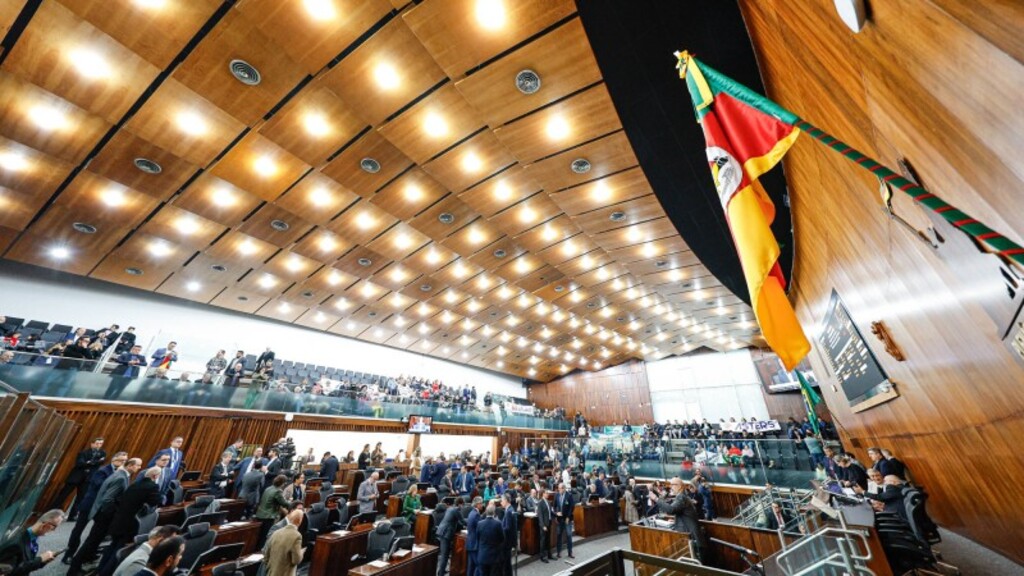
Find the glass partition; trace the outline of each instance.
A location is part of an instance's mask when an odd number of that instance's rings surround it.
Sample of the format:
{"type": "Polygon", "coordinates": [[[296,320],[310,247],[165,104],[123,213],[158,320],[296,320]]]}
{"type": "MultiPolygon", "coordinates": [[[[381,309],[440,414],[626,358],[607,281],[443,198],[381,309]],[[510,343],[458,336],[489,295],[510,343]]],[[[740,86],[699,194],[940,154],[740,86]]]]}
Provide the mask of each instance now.
{"type": "Polygon", "coordinates": [[[285,389],[264,389],[258,384],[245,384],[236,387],[201,381],[195,382],[172,379],[173,372],[160,379],[146,374],[135,380],[81,370],[58,370],[34,363],[0,366],[0,378],[18,390],[28,392],[37,397],[45,397],[234,409],[402,420],[412,415],[431,415],[437,422],[473,425],[516,427],[544,430],[567,430],[571,424],[564,420],[516,414],[494,406],[484,409],[460,403],[424,401],[413,397],[366,393],[359,389],[338,388],[328,393],[285,389]]]}

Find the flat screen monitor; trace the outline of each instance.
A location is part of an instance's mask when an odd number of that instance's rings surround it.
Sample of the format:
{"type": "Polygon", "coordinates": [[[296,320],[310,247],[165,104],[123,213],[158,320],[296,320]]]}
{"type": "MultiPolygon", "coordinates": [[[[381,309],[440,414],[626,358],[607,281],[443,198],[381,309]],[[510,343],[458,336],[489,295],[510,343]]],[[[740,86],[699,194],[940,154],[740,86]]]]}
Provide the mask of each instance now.
{"type": "Polygon", "coordinates": [[[411,536],[396,537],[392,542],[389,553],[389,557],[397,551],[402,549],[411,551],[413,549],[415,537],[411,536]]]}
{"type": "Polygon", "coordinates": [[[194,515],[187,517],[181,529],[185,530],[190,526],[202,523],[209,523],[211,527],[223,524],[227,518],[227,511],[217,511],[219,512],[203,513],[194,515]]]}
{"type": "Polygon", "coordinates": [[[185,482],[196,481],[200,479],[201,475],[201,471],[195,470],[197,471],[187,471],[183,473],[180,479],[180,482],[185,482]]]}
{"type": "Polygon", "coordinates": [[[432,431],[432,416],[413,415],[409,416],[408,425],[408,432],[414,434],[430,434],[432,431]]]}
{"type": "Polygon", "coordinates": [[[235,543],[216,546],[199,555],[199,556],[190,568],[189,574],[199,574],[202,567],[217,564],[228,561],[235,560],[241,557],[245,544],[243,543],[235,543]]]}

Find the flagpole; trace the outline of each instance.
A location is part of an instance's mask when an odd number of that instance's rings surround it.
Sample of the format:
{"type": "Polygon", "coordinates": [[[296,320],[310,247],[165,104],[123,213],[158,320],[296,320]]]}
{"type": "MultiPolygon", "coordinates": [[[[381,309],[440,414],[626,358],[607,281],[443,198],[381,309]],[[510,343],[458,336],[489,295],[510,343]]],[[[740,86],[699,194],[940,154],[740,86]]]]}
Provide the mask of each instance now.
{"type": "Polygon", "coordinates": [[[921,187],[917,184],[905,178],[868,156],[799,117],[794,125],[831,149],[839,153],[857,165],[871,172],[881,180],[905,193],[918,202],[939,215],[953,226],[973,238],[981,244],[988,247],[991,251],[1012,261],[1018,265],[1024,267],[1024,248],[1016,243],[921,187]]]}

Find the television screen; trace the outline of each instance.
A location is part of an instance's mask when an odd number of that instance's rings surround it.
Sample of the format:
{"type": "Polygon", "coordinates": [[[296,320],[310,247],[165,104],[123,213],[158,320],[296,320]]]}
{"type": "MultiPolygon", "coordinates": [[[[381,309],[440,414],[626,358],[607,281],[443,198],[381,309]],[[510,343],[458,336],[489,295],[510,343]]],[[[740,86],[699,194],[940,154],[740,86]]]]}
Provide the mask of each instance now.
{"type": "Polygon", "coordinates": [[[414,415],[409,417],[408,424],[408,432],[415,434],[430,434],[432,426],[432,416],[427,416],[414,415]]]}

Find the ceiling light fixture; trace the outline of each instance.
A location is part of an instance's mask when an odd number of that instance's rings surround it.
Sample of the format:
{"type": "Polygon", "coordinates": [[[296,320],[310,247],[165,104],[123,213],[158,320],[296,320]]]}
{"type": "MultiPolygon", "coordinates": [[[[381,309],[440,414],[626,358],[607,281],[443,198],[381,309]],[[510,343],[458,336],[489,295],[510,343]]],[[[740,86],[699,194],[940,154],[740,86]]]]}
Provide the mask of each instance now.
{"type": "Polygon", "coordinates": [[[483,166],[483,161],[474,152],[469,152],[462,157],[462,167],[466,172],[475,173],[480,171],[483,166]]]}
{"type": "Polygon", "coordinates": [[[119,207],[125,204],[127,200],[125,195],[123,189],[115,187],[110,187],[101,192],[101,199],[108,207],[119,207]]]}
{"type": "Polygon", "coordinates": [[[273,158],[267,155],[261,155],[254,160],[252,166],[255,171],[262,177],[267,178],[274,176],[278,172],[278,167],[273,158]]]}
{"type": "Polygon", "coordinates": [[[212,195],[212,200],[217,206],[224,207],[228,207],[234,205],[237,200],[234,194],[228,188],[217,188],[212,195]]]}
{"type": "Polygon", "coordinates": [[[408,184],[403,190],[404,197],[410,202],[415,202],[421,200],[423,196],[423,191],[418,185],[414,184],[408,184]]]}
{"type": "Polygon", "coordinates": [[[322,113],[316,112],[307,112],[303,118],[303,124],[306,131],[309,135],[317,138],[321,138],[329,134],[331,129],[326,117],[322,113]]]}
{"type": "Polygon", "coordinates": [[[378,173],[380,171],[381,167],[380,163],[376,159],[367,157],[368,158],[363,158],[360,162],[360,168],[365,172],[372,174],[378,173]]]}
{"type": "Polygon", "coordinates": [[[494,195],[498,200],[503,201],[510,199],[512,194],[512,190],[505,181],[502,181],[497,183],[494,189],[494,195]]]}
{"type": "Polygon", "coordinates": [[[63,129],[68,125],[68,119],[63,111],[53,106],[45,104],[39,104],[32,107],[28,112],[28,116],[36,126],[45,131],[51,131],[63,129]]]}
{"type": "Polygon", "coordinates": [[[93,80],[103,79],[111,76],[112,70],[108,62],[96,51],[86,48],[79,47],[72,50],[67,54],[68,59],[76,69],[79,74],[88,79],[93,80]]]}
{"type": "Polygon", "coordinates": [[[148,174],[160,174],[162,171],[162,167],[160,164],[153,160],[146,158],[139,157],[134,159],[133,162],[137,169],[148,174]]]}
{"type": "Polygon", "coordinates": [[[181,234],[188,235],[196,233],[200,227],[198,222],[192,217],[185,216],[178,219],[175,223],[175,227],[181,234]]]}
{"type": "Polygon", "coordinates": [[[258,250],[257,246],[250,240],[246,239],[238,245],[238,250],[244,255],[250,255],[255,254],[258,250]]]}
{"type": "Polygon", "coordinates": [[[185,286],[186,290],[190,292],[198,292],[202,287],[200,283],[196,281],[190,281],[185,286]]]}
{"type": "Polygon", "coordinates": [[[29,164],[25,155],[20,152],[12,151],[2,151],[0,154],[0,168],[13,172],[19,172],[25,170],[29,164]]]}
{"type": "Polygon", "coordinates": [[[520,92],[527,95],[536,93],[541,88],[541,80],[538,74],[532,70],[526,69],[517,73],[515,79],[515,85],[520,92]]]}
{"type": "Polygon", "coordinates": [[[372,228],[376,223],[376,221],[368,211],[363,211],[358,214],[355,219],[355,225],[361,229],[366,230],[372,228]]]}
{"type": "Polygon", "coordinates": [[[479,25],[485,29],[490,30],[496,30],[505,26],[507,19],[507,12],[503,0],[477,0],[475,6],[475,16],[479,25]]]}
{"type": "Polygon", "coordinates": [[[448,125],[444,118],[437,114],[438,113],[430,112],[425,119],[423,127],[427,135],[434,138],[439,138],[445,136],[449,130],[448,125]]]}
{"type": "Polygon", "coordinates": [[[548,121],[545,129],[548,137],[553,140],[561,140],[567,137],[571,131],[568,123],[562,115],[554,115],[548,121]]]}
{"type": "Polygon", "coordinates": [[[303,0],[303,4],[306,11],[314,20],[321,21],[328,21],[337,18],[337,10],[334,4],[333,0],[303,0]]]}
{"type": "Polygon", "coordinates": [[[178,113],[175,119],[176,124],[181,131],[191,136],[197,137],[205,134],[207,130],[207,126],[205,120],[197,113],[193,111],[183,111],[178,113]]]}
{"type": "Polygon", "coordinates": [[[66,260],[70,257],[71,253],[70,249],[64,246],[57,246],[50,248],[49,253],[52,259],[60,261],[66,260]]]}
{"type": "Polygon", "coordinates": [[[164,257],[170,254],[173,250],[169,244],[161,240],[155,240],[149,244],[149,250],[152,255],[158,257],[164,257]]]}

